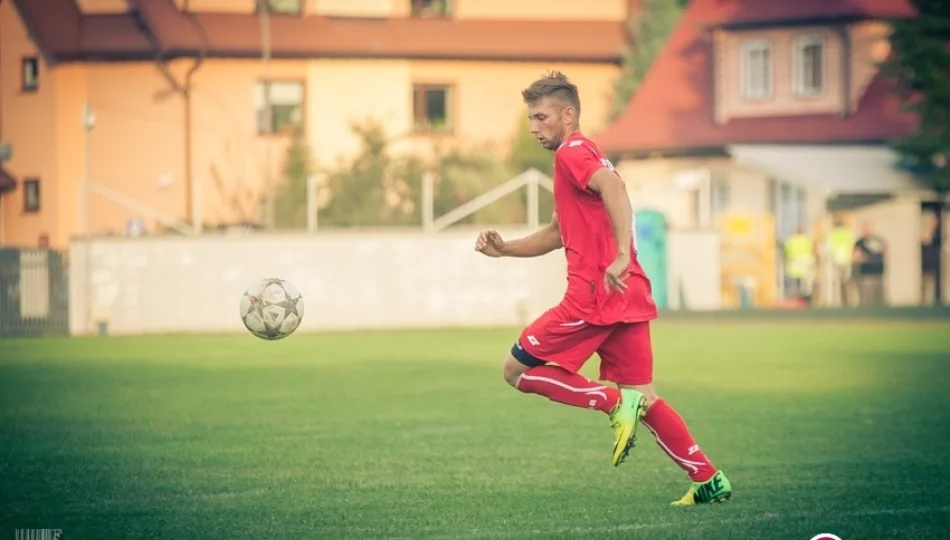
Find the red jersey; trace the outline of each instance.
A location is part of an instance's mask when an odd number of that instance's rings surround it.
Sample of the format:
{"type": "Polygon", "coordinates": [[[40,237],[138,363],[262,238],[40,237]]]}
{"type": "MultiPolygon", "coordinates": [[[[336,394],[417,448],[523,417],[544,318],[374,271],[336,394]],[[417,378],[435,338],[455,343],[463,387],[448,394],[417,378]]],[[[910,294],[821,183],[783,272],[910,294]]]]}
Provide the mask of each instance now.
{"type": "Polygon", "coordinates": [[[562,305],[578,318],[594,325],[606,325],[622,322],[641,322],[657,318],[657,309],[653,299],[650,281],[637,259],[635,244],[631,246],[629,274],[625,282],[628,288],[625,292],[608,291],[603,284],[606,268],[615,260],[617,248],[609,215],[599,194],[589,189],[587,185],[593,174],[604,167],[617,174],[612,165],[593,141],[578,133],[574,133],[556,150],[554,168],[554,200],[568,267],[568,286],[562,305]]]}

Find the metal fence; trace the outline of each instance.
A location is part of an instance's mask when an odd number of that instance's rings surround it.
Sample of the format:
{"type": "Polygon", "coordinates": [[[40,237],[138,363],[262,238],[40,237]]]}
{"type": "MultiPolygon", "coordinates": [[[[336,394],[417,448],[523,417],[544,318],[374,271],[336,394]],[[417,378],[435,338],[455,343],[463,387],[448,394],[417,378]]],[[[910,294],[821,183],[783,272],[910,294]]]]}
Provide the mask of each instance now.
{"type": "Polygon", "coordinates": [[[55,251],[43,250],[0,248],[0,337],[23,337],[68,335],[68,262],[65,254],[55,251]]]}

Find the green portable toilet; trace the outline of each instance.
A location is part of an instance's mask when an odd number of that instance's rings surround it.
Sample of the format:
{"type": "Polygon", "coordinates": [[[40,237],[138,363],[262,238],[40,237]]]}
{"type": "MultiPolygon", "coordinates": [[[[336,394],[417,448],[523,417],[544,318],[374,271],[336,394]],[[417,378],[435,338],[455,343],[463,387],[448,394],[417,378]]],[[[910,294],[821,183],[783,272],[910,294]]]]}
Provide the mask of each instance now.
{"type": "Polygon", "coordinates": [[[653,210],[640,210],[635,213],[635,229],[637,237],[636,244],[640,263],[651,280],[654,299],[658,308],[665,309],[668,305],[667,223],[663,213],[653,210]]]}

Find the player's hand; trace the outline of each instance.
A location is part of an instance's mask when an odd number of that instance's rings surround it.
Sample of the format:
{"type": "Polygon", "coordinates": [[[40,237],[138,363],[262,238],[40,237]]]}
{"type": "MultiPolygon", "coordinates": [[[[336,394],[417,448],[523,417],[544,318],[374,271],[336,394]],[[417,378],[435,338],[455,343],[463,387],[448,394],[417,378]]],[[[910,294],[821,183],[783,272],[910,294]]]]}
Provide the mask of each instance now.
{"type": "Polygon", "coordinates": [[[605,289],[609,292],[614,291],[623,293],[628,287],[625,282],[629,274],[630,254],[620,253],[612,264],[605,271],[604,283],[605,289]]]}
{"type": "Polygon", "coordinates": [[[503,254],[505,242],[497,231],[493,230],[488,230],[480,233],[475,245],[475,250],[491,257],[501,257],[503,254]]]}

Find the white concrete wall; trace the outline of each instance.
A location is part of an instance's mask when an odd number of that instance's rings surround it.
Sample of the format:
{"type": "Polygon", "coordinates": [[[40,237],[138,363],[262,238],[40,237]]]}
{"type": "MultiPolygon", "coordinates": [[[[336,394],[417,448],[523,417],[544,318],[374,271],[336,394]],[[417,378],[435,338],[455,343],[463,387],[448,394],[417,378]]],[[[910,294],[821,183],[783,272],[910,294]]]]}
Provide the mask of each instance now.
{"type": "Polygon", "coordinates": [[[416,233],[333,233],[308,236],[303,234],[238,237],[111,239],[74,243],[71,252],[71,332],[78,334],[94,330],[96,318],[108,318],[111,333],[212,332],[243,331],[238,314],[238,301],[247,284],[259,278],[280,277],[296,284],[304,296],[306,311],[301,331],[360,328],[508,325],[522,323],[557,301],[564,288],[554,277],[563,272],[563,255],[555,254],[534,260],[490,259],[473,251],[474,233],[446,233],[428,236],[416,233]],[[92,257],[86,274],[85,254],[90,248],[92,257]]]}
{"type": "MultiPolygon", "coordinates": [[[[476,231],[466,230],[427,235],[417,232],[325,232],[315,235],[297,234],[236,237],[101,239],[88,243],[76,240],[70,251],[70,329],[73,334],[95,333],[98,320],[107,320],[110,334],[205,332],[244,332],[237,305],[246,286],[256,279],[275,276],[294,282],[304,295],[306,311],[301,331],[383,328],[522,326],[562,299],[566,283],[564,255],[561,250],[537,259],[489,259],[473,250],[476,231]]],[[[720,295],[718,273],[708,270],[717,267],[717,237],[671,237],[671,269],[689,293],[691,309],[717,308],[720,295]],[[690,258],[706,261],[695,271],[688,271],[690,258]]],[[[530,231],[515,229],[501,231],[505,237],[514,238],[530,231]]]]}
{"type": "Polygon", "coordinates": [[[723,307],[720,237],[718,233],[697,231],[695,232],[672,233],[669,240],[669,308],[674,309],[686,309],[696,311],[717,310],[723,307]]]}

